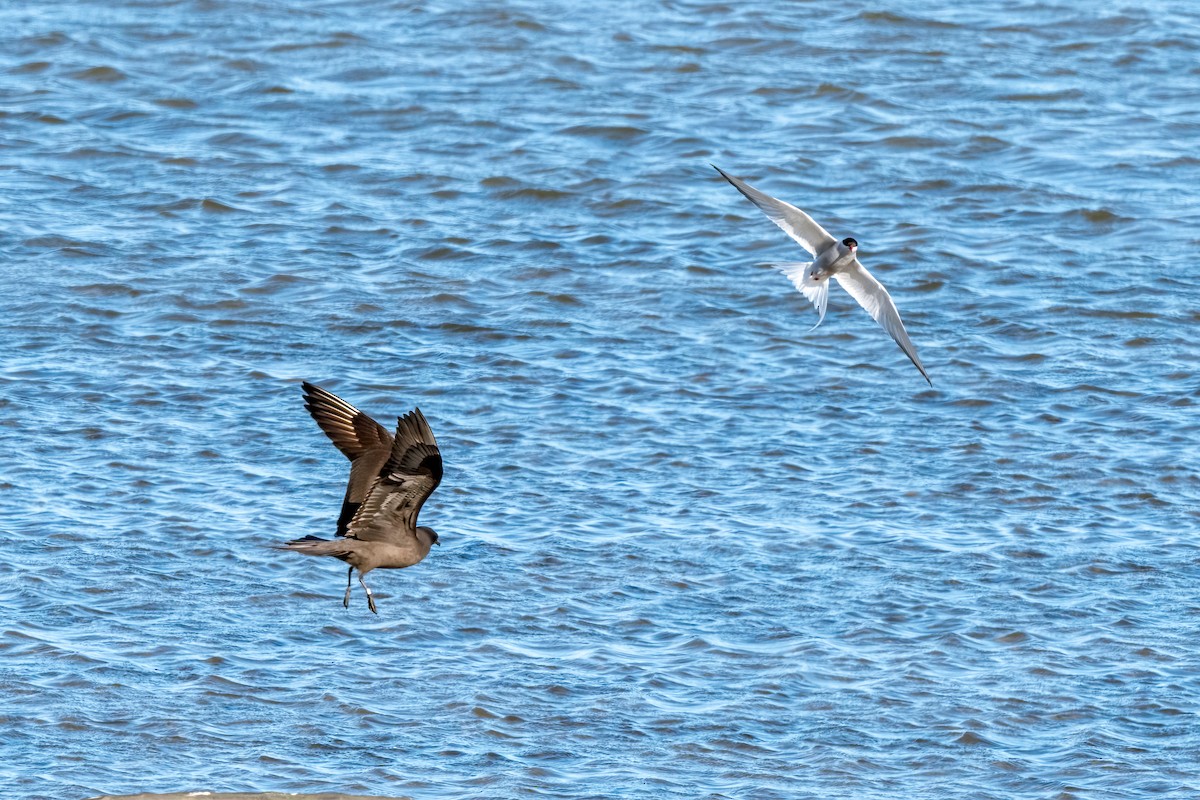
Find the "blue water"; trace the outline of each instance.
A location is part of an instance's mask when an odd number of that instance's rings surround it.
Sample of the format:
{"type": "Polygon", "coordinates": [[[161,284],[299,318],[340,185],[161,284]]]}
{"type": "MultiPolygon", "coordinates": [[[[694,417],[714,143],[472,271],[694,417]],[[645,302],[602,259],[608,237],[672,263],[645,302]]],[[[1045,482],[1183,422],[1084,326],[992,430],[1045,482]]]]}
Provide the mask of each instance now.
{"type": "Polygon", "coordinates": [[[1200,210],[1200,11],[1191,2],[966,4],[886,0],[863,11],[838,2],[281,2],[62,2],[0,4],[0,501],[0,781],[8,798],[56,798],[183,790],[337,792],[423,798],[1132,798],[1200,796],[1200,476],[1200,284],[1196,264],[1200,210]],[[299,381],[321,383],[385,422],[419,404],[438,435],[447,475],[421,515],[443,544],[411,570],[372,573],[379,617],[356,595],[342,609],[343,565],[271,551],[272,542],[333,531],[347,464],[303,411],[299,381]],[[712,170],[710,161],[807,210],[837,235],[857,237],[863,262],[890,288],[935,387],[837,286],[825,322],[769,263],[803,260],[804,253],[712,170]]]}

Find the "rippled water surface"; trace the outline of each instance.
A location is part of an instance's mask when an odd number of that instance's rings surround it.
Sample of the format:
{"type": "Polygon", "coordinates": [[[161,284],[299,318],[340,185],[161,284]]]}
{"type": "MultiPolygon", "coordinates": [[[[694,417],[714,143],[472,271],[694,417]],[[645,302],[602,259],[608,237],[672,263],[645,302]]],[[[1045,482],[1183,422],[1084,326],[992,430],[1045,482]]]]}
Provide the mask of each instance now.
{"type": "Polygon", "coordinates": [[[1197,276],[1200,168],[1200,13],[1192,2],[1099,3],[771,2],[121,2],[0,3],[0,432],[0,693],[0,780],[10,798],[67,798],[185,790],[335,792],[401,797],[720,798],[1131,798],[1200,796],[1200,598],[1200,280],[1197,276]],[[381,614],[342,605],[343,565],[269,550],[271,542],[333,531],[347,464],[303,411],[299,381],[319,382],[385,422],[419,404],[439,436],[447,477],[422,514],[443,543],[416,568],[372,574],[381,614]],[[929,388],[889,338],[836,286],[825,323],[769,264],[804,254],[709,167],[710,161],[809,211],[839,236],[856,236],[863,261],[889,286],[935,385],[929,388]]]}

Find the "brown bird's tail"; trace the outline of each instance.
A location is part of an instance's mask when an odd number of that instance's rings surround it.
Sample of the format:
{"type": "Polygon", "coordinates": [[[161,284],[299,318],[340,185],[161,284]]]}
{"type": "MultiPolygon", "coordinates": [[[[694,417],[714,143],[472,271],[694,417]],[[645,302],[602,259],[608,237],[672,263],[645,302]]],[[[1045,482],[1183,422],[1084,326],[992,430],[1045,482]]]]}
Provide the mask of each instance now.
{"type": "Polygon", "coordinates": [[[345,560],[351,555],[352,549],[347,546],[345,539],[329,540],[310,535],[299,539],[286,542],[275,546],[277,549],[291,551],[314,556],[330,556],[345,560]]]}

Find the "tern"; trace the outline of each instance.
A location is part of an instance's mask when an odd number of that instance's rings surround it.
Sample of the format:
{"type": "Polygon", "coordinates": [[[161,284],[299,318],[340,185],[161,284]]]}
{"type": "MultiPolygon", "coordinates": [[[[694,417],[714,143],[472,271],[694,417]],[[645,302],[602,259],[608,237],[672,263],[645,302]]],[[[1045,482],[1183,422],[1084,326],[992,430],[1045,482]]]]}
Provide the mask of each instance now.
{"type": "Polygon", "coordinates": [[[394,436],[374,419],[325,389],[303,382],[305,408],[337,448],[350,460],[350,475],[334,540],[310,536],[284,543],[278,548],[308,555],[335,557],[349,564],[343,607],[349,608],[352,576],[356,568],[371,612],[378,613],[371,589],[364,582],[365,575],[375,568],[406,568],[423,560],[440,538],[433,529],[415,524],[422,505],[439,484],[443,474],[442,458],[433,433],[419,407],[399,418],[394,436]]]}
{"type": "Polygon", "coordinates": [[[922,364],[906,331],[894,302],[885,288],[857,259],[858,241],[848,237],[839,241],[802,210],[766,194],[713,165],[720,174],[769,218],[814,257],[816,261],[783,263],[777,266],[818,310],[819,318],[813,329],[820,325],[826,313],[829,289],[829,278],[834,278],[895,341],[932,387],[932,382],[922,364]]]}

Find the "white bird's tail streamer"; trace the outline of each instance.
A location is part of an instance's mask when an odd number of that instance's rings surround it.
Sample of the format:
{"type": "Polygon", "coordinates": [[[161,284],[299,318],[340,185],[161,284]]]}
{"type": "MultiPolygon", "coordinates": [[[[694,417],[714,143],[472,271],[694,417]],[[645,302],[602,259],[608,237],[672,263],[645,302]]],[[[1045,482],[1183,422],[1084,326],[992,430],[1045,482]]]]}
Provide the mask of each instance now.
{"type": "Polygon", "coordinates": [[[788,277],[798,290],[813,303],[819,313],[818,322],[810,330],[815,330],[823,321],[826,311],[828,299],[829,281],[828,277],[820,281],[814,280],[812,276],[815,262],[789,262],[776,265],[783,274],[788,277]]]}

